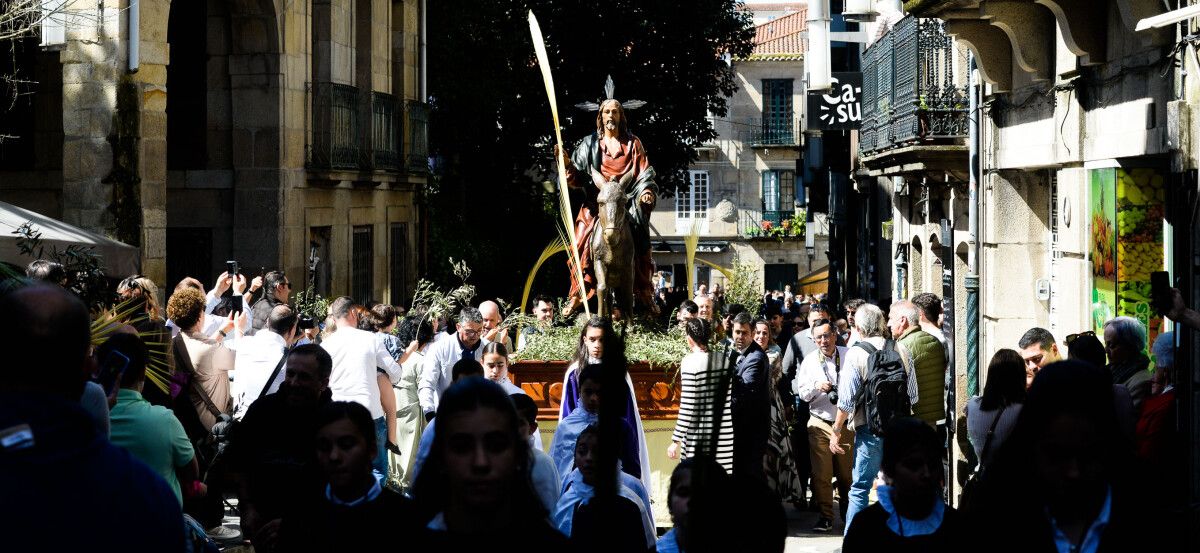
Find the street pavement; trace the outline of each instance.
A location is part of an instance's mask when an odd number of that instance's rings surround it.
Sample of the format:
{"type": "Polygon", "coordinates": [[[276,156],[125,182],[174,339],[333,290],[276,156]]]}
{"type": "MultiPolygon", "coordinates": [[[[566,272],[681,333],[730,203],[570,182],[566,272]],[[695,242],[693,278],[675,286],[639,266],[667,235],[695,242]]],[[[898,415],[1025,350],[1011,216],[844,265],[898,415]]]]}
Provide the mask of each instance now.
{"type": "Polygon", "coordinates": [[[788,520],[788,535],[785,548],[785,553],[841,553],[843,525],[840,521],[836,522],[832,531],[825,533],[815,533],[810,530],[816,522],[819,514],[812,511],[798,511],[790,506],[785,506],[788,520]]]}

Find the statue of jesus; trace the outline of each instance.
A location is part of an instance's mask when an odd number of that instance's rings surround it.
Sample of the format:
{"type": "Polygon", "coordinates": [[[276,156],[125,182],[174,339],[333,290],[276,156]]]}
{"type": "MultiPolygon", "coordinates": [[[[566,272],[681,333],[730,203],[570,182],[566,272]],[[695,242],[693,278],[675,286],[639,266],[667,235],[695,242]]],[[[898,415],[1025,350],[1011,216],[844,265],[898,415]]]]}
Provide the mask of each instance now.
{"type": "MultiPolygon", "coordinates": [[[[596,132],[581,139],[569,159],[556,147],[557,160],[566,168],[568,186],[584,190],[584,200],[575,220],[575,247],[582,266],[584,290],[589,298],[595,294],[595,277],[592,264],[591,239],[596,220],[598,189],[589,175],[595,170],[607,180],[616,180],[631,171],[633,176],[625,192],[635,251],[634,284],[634,299],[643,308],[657,313],[657,307],[654,302],[652,276],[655,266],[650,252],[649,217],[656,204],[658,187],[655,181],[655,172],[649,162],[641,141],[629,131],[624,107],[638,107],[644,103],[636,100],[623,104],[611,97],[611,78],[606,86],[608,97],[599,104],[596,122],[596,132]]],[[[568,315],[581,307],[579,284],[572,271],[572,284],[569,296],[570,302],[563,312],[568,315]]],[[[581,104],[581,108],[596,104],[581,104]]]]}

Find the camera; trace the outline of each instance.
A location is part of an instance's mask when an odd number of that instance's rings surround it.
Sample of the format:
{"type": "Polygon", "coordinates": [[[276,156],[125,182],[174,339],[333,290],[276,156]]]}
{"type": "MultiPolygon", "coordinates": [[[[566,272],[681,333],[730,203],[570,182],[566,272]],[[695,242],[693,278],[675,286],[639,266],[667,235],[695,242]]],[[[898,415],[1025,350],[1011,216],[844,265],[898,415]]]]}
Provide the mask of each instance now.
{"type": "Polygon", "coordinates": [[[827,394],[830,401],[836,406],[838,402],[838,395],[837,388],[835,385],[827,394]]]}
{"type": "Polygon", "coordinates": [[[297,327],[300,331],[311,329],[316,327],[316,321],[314,317],[306,315],[301,314],[298,319],[297,327]]]}
{"type": "Polygon", "coordinates": [[[226,271],[231,277],[239,273],[239,263],[235,260],[226,261],[227,271],[226,271]]]}

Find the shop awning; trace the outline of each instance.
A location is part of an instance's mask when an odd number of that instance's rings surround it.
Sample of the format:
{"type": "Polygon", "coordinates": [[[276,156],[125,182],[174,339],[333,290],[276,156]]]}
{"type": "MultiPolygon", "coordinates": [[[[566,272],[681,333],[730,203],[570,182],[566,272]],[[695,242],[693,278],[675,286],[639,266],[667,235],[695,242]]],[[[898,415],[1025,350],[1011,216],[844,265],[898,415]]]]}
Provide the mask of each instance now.
{"type": "Polygon", "coordinates": [[[798,284],[798,292],[807,295],[823,293],[828,293],[829,275],[829,267],[827,265],[801,277],[798,284]]]}
{"type": "Polygon", "coordinates": [[[15,231],[26,222],[32,223],[41,234],[42,245],[48,250],[52,247],[57,247],[61,251],[72,245],[89,246],[101,257],[101,266],[109,276],[120,277],[139,273],[140,258],[139,249],[96,233],[79,228],[38,213],[0,201],[0,260],[23,268],[34,259],[21,253],[17,245],[15,231]]]}

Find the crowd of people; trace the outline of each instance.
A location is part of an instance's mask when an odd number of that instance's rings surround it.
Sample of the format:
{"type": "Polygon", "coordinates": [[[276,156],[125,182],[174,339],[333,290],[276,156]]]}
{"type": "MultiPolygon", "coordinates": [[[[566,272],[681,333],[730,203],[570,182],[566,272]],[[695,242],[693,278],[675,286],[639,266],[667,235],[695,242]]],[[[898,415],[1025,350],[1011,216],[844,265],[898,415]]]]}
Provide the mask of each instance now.
{"type": "MultiPolygon", "coordinates": [[[[1107,321],[1102,332],[1072,334],[1060,345],[1049,331],[1036,327],[990,359],[982,394],[966,401],[967,455],[977,464],[959,498],[945,493],[950,351],[938,296],[926,293],[882,307],[857,299],[835,307],[787,288],[765,294],[761,305],[740,306],[703,287],[672,309],[690,352],[680,361],[680,412],[666,452],[649,452],[620,331],[609,318],[591,317],[581,325],[575,354],[563,376],[557,426],[548,445],[542,444],[537,404],[508,374],[513,345],[556,319],[554,298],[536,296],[529,327],[506,329],[498,303],[487,301],[442,316],[340,297],[330,300],[325,321],[315,321],[291,304],[291,280],[279,270],[254,279],[224,272],[208,290],[194,277],[181,280],[161,305],[156,284],[139,274],[122,280],[115,291],[134,315],[96,331],[87,310],[45,261],[33,263],[27,281],[0,293],[0,342],[15,359],[0,380],[0,518],[19,548],[175,551],[249,542],[258,551],[361,550],[377,546],[383,532],[425,550],[509,549],[571,551],[783,551],[787,508],[817,511],[813,533],[844,532],[843,550],[852,553],[884,546],[906,551],[950,551],[969,539],[985,550],[1099,551],[1134,546],[1154,516],[1181,502],[1182,442],[1174,424],[1174,332],[1148,342],[1148,329],[1127,316],[1107,321]],[[651,498],[651,455],[680,460],[671,474],[666,506],[673,526],[660,535],[651,498]],[[71,531],[56,531],[65,502],[74,502],[71,531]],[[240,519],[237,528],[222,522],[233,505],[240,519]],[[1147,489],[1172,498],[1147,504],[1147,489]]],[[[1198,320],[1176,292],[1171,318],[1187,325],[1198,320]]]]}

